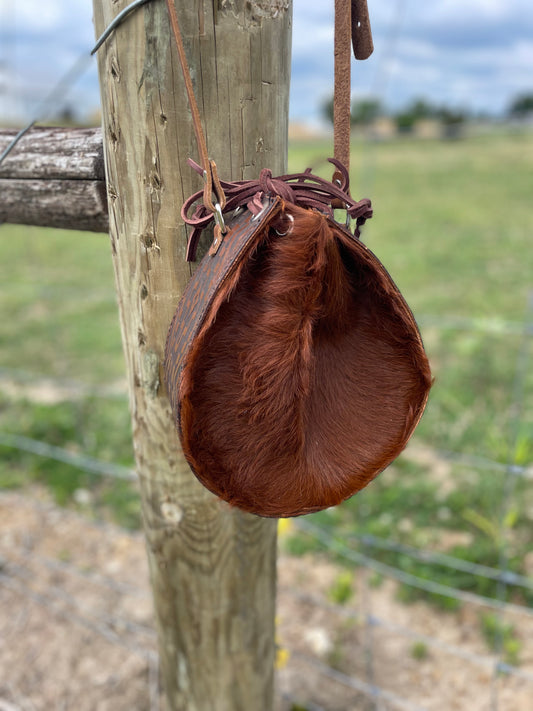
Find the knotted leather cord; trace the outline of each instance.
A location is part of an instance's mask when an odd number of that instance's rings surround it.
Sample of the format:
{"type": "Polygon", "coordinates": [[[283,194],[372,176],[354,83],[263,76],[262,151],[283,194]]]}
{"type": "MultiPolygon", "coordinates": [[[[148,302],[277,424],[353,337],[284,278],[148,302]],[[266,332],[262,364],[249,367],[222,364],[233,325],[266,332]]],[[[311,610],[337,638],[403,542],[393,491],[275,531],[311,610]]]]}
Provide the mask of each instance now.
{"type": "MultiPolygon", "coordinates": [[[[359,201],[353,200],[349,194],[349,176],[346,168],[341,162],[334,159],[328,159],[336,168],[335,175],[339,176],[338,183],[333,183],[311,173],[311,169],[299,173],[273,177],[271,169],[263,169],[258,179],[232,182],[220,181],[227,198],[226,211],[234,210],[245,205],[255,216],[263,210],[263,195],[279,196],[286,202],[317,210],[333,218],[333,208],[338,202],[356,222],[354,236],[359,237],[361,227],[372,215],[371,201],[365,198],[359,201]]],[[[209,224],[213,217],[203,204],[198,204],[190,218],[188,213],[203,193],[199,192],[188,198],[182,207],[181,214],[185,222],[194,228],[188,242],[186,260],[195,261],[197,246],[202,232],[209,224]]],[[[202,167],[189,159],[188,164],[201,175],[202,167]]]]}
{"type": "MultiPolygon", "coordinates": [[[[173,0],[166,0],[170,20],[186,88],[201,165],[189,159],[189,163],[205,180],[204,190],[194,194],[182,205],[181,214],[183,220],[194,228],[189,240],[187,251],[187,261],[194,261],[200,234],[214,218],[216,208],[213,199],[214,195],[222,210],[231,210],[245,205],[256,215],[262,210],[262,195],[278,195],[288,202],[316,209],[333,217],[333,207],[345,208],[348,214],[357,221],[354,236],[359,237],[359,228],[373,214],[369,200],[354,201],[349,194],[350,116],[351,80],[350,76],[351,44],[356,58],[365,59],[373,52],[373,46],[366,0],[335,0],[334,158],[329,160],[336,168],[333,178],[334,184],[312,174],[310,169],[300,173],[273,178],[270,169],[262,170],[259,180],[226,182],[219,180],[215,161],[209,160],[205,137],[184,48],[178,19],[173,0]],[[188,217],[189,209],[201,199],[204,203],[197,206],[192,216],[188,217]]],[[[220,227],[217,223],[215,237],[218,244],[221,240],[220,227]]]]}

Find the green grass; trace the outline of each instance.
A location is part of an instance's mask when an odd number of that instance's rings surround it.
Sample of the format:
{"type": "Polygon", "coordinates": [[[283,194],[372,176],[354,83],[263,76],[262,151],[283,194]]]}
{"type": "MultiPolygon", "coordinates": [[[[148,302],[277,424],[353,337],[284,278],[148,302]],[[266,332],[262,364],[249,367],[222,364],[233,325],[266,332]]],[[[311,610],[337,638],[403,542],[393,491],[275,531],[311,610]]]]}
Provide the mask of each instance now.
{"type": "MultiPolygon", "coordinates": [[[[0,432],[9,432],[65,449],[69,452],[128,467],[133,467],[133,452],[128,407],[125,399],[84,398],[50,405],[37,403],[21,399],[6,398],[0,394],[0,432]]],[[[36,482],[46,486],[59,505],[73,504],[80,489],[90,493],[90,504],[81,506],[88,514],[110,516],[118,523],[128,528],[138,528],[140,524],[140,504],[137,489],[131,482],[103,477],[65,463],[4,446],[0,450],[0,488],[16,488],[36,482]]]]}
{"type": "MultiPolygon", "coordinates": [[[[3,317],[0,321],[0,377],[23,385],[27,377],[50,378],[78,382],[90,386],[106,386],[125,376],[108,238],[104,235],[3,224],[0,228],[3,256],[0,262],[0,307],[3,317]]],[[[134,466],[127,398],[82,398],[50,405],[3,394],[0,381],[0,431],[18,434],[106,461],[134,466]]],[[[103,479],[67,464],[5,447],[0,447],[0,487],[17,487],[37,481],[46,485],[59,504],[72,504],[77,490],[88,489],[92,492],[91,513],[111,516],[127,527],[138,527],[140,523],[140,506],[136,489],[128,482],[103,479]]]]}
{"type": "MultiPolygon", "coordinates": [[[[533,136],[499,134],[454,141],[418,141],[410,139],[372,145],[355,140],[352,155],[352,194],[373,199],[374,218],[366,224],[362,238],[384,263],[418,317],[436,380],[424,418],[413,439],[413,446],[468,453],[506,464],[533,464],[533,399],[532,338],[523,337],[524,324],[533,320],[527,305],[533,286],[531,191],[533,168],[533,136]]],[[[109,246],[106,236],[5,225],[0,227],[3,257],[0,261],[0,375],[5,379],[24,378],[24,373],[73,380],[100,386],[115,382],[124,372],[109,246]]],[[[314,519],[341,539],[367,533],[421,547],[435,548],[474,562],[498,567],[504,542],[511,569],[523,574],[533,515],[533,496],[527,480],[516,480],[508,500],[509,510],[502,526],[503,474],[456,464],[440,475],[438,463],[419,462],[403,456],[364,491],[335,510],[318,513],[314,519]]],[[[25,435],[105,460],[133,466],[127,401],[109,398],[78,399],[47,405],[13,395],[0,398],[0,430],[25,435]]],[[[59,502],[75,506],[77,490],[92,491],[95,513],[110,513],[127,526],[139,525],[139,508],[136,490],[127,482],[105,481],[67,465],[0,447],[0,487],[22,486],[33,481],[45,482],[59,502]]],[[[388,551],[372,551],[372,556],[421,577],[487,595],[496,595],[496,583],[388,551]]],[[[292,145],[288,165],[292,172],[311,166],[326,177],[332,172],[324,160],[333,150],[326,140],[292,145]]],[[[296,555],[322,546],[308,535],[293,534],[285,545],[296,555]]],[[[406,602],[421,596],[446,609],[456,606],[450,599],[420,593],[406,587],[399,590],[406,602]]],[[[520,602],[532,600],[517,588],[508,587],[507,596],[520,602]]],[[[348,588],[343,586],[331,594],[342,597],[348,588]]]]}
{"type": "Polygon", "coordinates": [[[412,658],[418,661],[422,661],[426,660],[429,656],[429,651],[427,645],[421,641],[417,641],[412,644],[410,651],[412,658]]]}
{"type": "Polygon", "coordinates": [[[339,573],[328,591],[328,597],[332,603],[339,605],[345,604],[351,600],[354,594],[353,587],[353,575],[348,571],[344,571],[339,573]]]}
{"type": "MultiPolygon", "coordinates": [[[[365,225],[364,240],[385,264],[418,314],[488,317],[498,316],[512,320],[521,320],[524,316],[533,267],[533,251],[531,247],[531,172],[533,165],[533,135],[490,135],[455,141],[419,141],[412,139],[376,144],[354,144],[352,154],[352,193],[357,197],[371,197],[375,216],[365,225]]],[[[302,144],[294,146],[289,157],[290,171],[316,165],[319,173],[327,177],[332,171],[320,160],[332,152],[331,144],[324,143],[316,145],[302,144]]]]}
{"type": "Polygon", "coordinates": [[[0,322],[0,369],[23,369],[39,375],[81,380],[86,383],[102,384],[124,375],[124,363],[121,348],[109,243],[106,235],[3,224],[0,228],[2,251],[0,263],[0,307],[3,317],[0,322]]]}
{"type": "Polygon", "coordinates": [[[502,653],[503,659],[505,663],[515,666],[519,664],[522,645],[521,641],[517,638],[515,629],[513,625],[502,621],[496,614],[484,612],[480,616],[480,624],[482,633],[490,650],[497,653],[502,653]]]}

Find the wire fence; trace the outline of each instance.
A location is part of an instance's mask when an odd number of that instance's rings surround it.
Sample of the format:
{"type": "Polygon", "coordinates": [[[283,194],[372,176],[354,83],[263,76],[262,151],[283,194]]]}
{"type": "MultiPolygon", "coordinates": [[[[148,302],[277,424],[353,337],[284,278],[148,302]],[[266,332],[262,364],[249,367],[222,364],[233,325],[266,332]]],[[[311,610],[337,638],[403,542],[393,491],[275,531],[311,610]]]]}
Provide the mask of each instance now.
{"type": "MultiPolygon", "coordinates": [[[[533,620],[533,611],[525,602],[509,601],[505,593],[508,586],[526,591],[533,591],[533,579],[509,569],[508,556],[501,553],[498,566],[483,565],[445,553],[366,533],[339,534],[316,523],[311,516],[295,520],[294,527],[300,534],[315,540],[330,557],[361,570],[371,571],[395,583],[449,598],[469,607],[494,610],[503,627],[508,616],[520,621],[533,620]],[[491,597],[423,578],[405,570],[402,566],[384,562],[376,556],[381,552],[392,553],[427,564],[457,571],[498,584],[497,594],[491,597]]],[[[279,595],[292,600],[298,605],[319,611],[334,625],[335,620],[354,621],[362,632],[360,642],[365,664],[355,674],[345,673],[319,654],[310,655],[305,647],[288,645],[289,667],[296,664],[326,681],[366,699],[373,709],[392,708],[422,711],[424,706],[386,687],[376,669],[376,651],[382,643],[376,636],[376,632],[389,634],[480,668],[492,676],[488,688],[490,708],[499,709],[501,678],[519,680],[521,684],[533,685],[533,669],[505,661],[501,641],[491,653],[482,653],[434,634],[429,634],[373,611],[374,593],[366,575],[361,577],[364,584],[359,607],[335,604],[303,587],[280,585],[279,595]]],[[[44,590],[36,590],[33,585],[38,568],[62,577],[77,578],[85,585],[99,588],[101,596],[118,595],[149,600],[148,589],[116,579],[97,570],[84,570],[70,563],[12,543],[8,547],[0,546],[0,587],[21,599],[25,598],[62,621],[78,625],[112,644],[134,653],[146,662],[151,709],[158,708],[157,661],[155,632],[151,623],[141,624],[123,615],[88,608],[62,586],[49,581],[44,590]]],[[[0,432],[0,446],[67,463],[81,470],[101,477],[135,480],[134,470],[16,434],[0,432]]],[[[435,451],[434,455],[468,468],[500,475],[506,485],[499,518],[504,519],[516,494],[511,484],[518,479],[528,481],[532,474],[531,467],[503,463],[459,452],[435,451]]],[[[513,397],[515,420],[520,418],[528,349],[520,349],[513,397]]],[[[329,706],[319,699],[303,699],[283,687],[281,696],[289,706],[328,710],[329,706]]],[[[82,397],[113,397],[104,390],[79,387],[78,394],[82,397]]],[[[0,375],[0,383],[9,381],[13,374],[4,370],[0,375]]],[[[36,380],[30,374],[17,372],[20,381],[36,380]]],[[[526,327],[525,340],[533,335],[526,327]]],[[[71,390],[75,383],[68,381],[71,390]]]]}
{"type": "MultiPolygon", "coordinates": [[[[505,602],[503,600],[486,597],[424,579],[406,572],[401,569],[381,562],[348,547],[341,541],[323,529],[306,521],[299,521],[296,526],[319,540],[327,550],[339,555],[348,561],[358,566],[363,566],[406,585],[437,595],[451,598],[461,602],[465,602],[492,608],[497,610],[501,609],[522,614],[533,618],[533,610],[526,606],[505,602]]],[[[503,569],[498,576],[499,580],[508,578],[510,572],[503,569]]],[[[465,563],[465,567],[469,573],[476,574],[472,568],[465,563]]],[[[532,582],[528,580],[528,587],[532,582]]]]}
{"type": "MultiPolygon", "coordinates": [[[[42,610],[44,615],[38,617],[39,647],[33,649],[29,642],[23,656],[40,656],[40,648],[47,650],[48,640],[59,627],[64,627],[73,646],[77,628],[81,630],[81,644],[87,644],[87,638],[103,640],[106,645],[123,651],[122,660],[135,656],[142,665],[138,668],[145,676],[147,708],[153,711],[159,709],[158,655],[156,649],[156,635],[151,616],[146,614],[143,622],[132,618],[131,610],[139,610],[140,602],[145,601],[144,608],[151,610],[148,588],[106,574],[100,570],[80,567],[81,540],[69,541],[73,548],[73,562],[41,554],[36,550],[46,542],[48,534],[58,522],[78,522],[71,532],[81,531],[100,547],[117,538],[117,528],[104,522],[91,522],[69,511],[59,512],[55,506],[11,492],[2,492],[0,496],[0,505],[4,512],[3,534],[0,538],[0,593],[3,611],[9,608],[11,614],[0,616],[0,634],[6,645],[6,652],[0,656],[3,673],[0,682],[0,700],[13,704],[13,708],[34,707],[30,697],[12,682],[9,689],[9,699],[1,698],[6,692],[6,678],[15,676],[6,657],[9,643],[15,649],[17,640],[33,634],[27,605],[42,610]],[[5,524],[7,511],[25,512],[24,527],[15,534],[12,526],[5,524]],[[126,614],[128,600],[130,612],[126,614]]],[[[121,531],[119,541],[127,540],[142,549],[142,536],[121,531]]],[[[120,669],[110,670],[109,686],[115,686],[120,669]]],[[[53,701],[53,708],[61,706],[62,693],[59,688],[53,701]]]]}
{"type": "MultiPolygon", "coordinates": [[[[11,544],[0,548],[0,586],[12,592],[20,599],[27,599],[46,610],[47,614],[65,623],[78,625],[111,643],[137,655],[149,664],[151,684],[155,684],[156,674],[155,631],[150,625],[137,623],[117,613],[110,614],[92,609],[68,592],[68,578],[81,579],[85,590],[90,586],[98,591],[98,598],[108,598],[110,592],[119,597],[149,598],[147,589],[123,582],[95,570],[81,570],[78,564],[41,555],[32,550],[33,541],[25,546],[11,544]],[[41,567],[53,574],[62,573],[61,585],[47,582],[44,592],[32,589],[41,567]]],[[[429,647],[483,668],[492,669],[499,675],[513,676],[533,685],[533,673],[504,663],[494,656],[472,653],[456,645],[448,644],[437,637],[424,634],[374,615],[366,615],[348,606],[329,603],[321,597],[298,589],[281,587],[278,594],[292,597],[300,604],[324,610],[330,620],[336,617],[351,619],[375,629],[379,629],[425,644],[429,647]]],[[[298,661],[336,684],[361,693],[374,701],[386,701],[392,708],[421,710],[424,706],[402,698],[378,684],[372,684],[358,677],[348,675],[297,649],[289,648],[292,660],[298,661]]],[[[112,533],[114,527],[105,524],[85,521],[83,526],[90,526],[105,534],[112,533]]],[[[19,503],[29,504],[22,495],[7,493],[0,496],[0,505],[4,497],[12,508],[18,495],[19,503]]],[[[54,509],[48,504],[31,502],[31,506],[49,512],[54,509]]],[[[157,708],[158,692],[151,689],[152,709],[157,708]]],[[[305,709],[324,708],[313,703],[306,703],[305,709]]],[[[61,516],[75,518],[77,514],[65,511],[61,516]]],[[[284,692],[285,697],[296,703],[297,699],[284,692]]],[[[134,536],[137,543],[141,544],[140,536],[134,536]]],[[[41,524],[44,528],[49,523],[43,520],[41,524]]]]}
{"type": "Polygon", "coordinates": [[[505,663],[493,656],[471,652],[457,645],[446,643],[436,637],[422,633],[374,615],[365,615],[351,608],[326,602],[317,596],[291,588],[282,588],[283,592],[301,602],[323,609],[329,614],[338,616],[364,623],[371,627],[381,628],[394,634],[399,635],[409,640],[422,642],[430,648],[434,648],[447,654],[479,666],[491,669],[521,678],[533,684],[533,673],[505,663]]]}
{"type": "MultiPolygon", "coordinates": [[[[305,688],[311,674],[328,692],[313,699],[304,691],[294,691],[280,683],[280,695],[288,708],[304,708],[310,711],[330,711],[327,697],[338,686],[356,694],[357,702],[334,708],[404,709],[408,711],[431,711],[427,707],[387,686],[387,678],[379,669],[378,651],[383,644],[378,632],[425,645],[428,649],[487,671],[486,698],[470,708],[505,711],[501,701],[501,680],[517,680],[533,693],[533,664],[526,668],[504,661],[503,634],[497,634],[493,654],[483,653],[433,632],[429,635],[416,628],[414,617],[406,625],[374,611],[376,595],[365,572],[371,571],[398,585],[449,598],[471,609],[490,609],[496,613],[500,630],[504,629],[508,615],[526,626],[533,617],[533,611],[527,604],[506,599],[509,586],[533,592],[533,579],[509,569],[509,552],[505,542],[505,521],[515,497],[517,483],[533,480],[533,465],[498,461],[485,456],[447,449],[433,448],[432,458],[501,477],[503,494],[499,513],[498,566],[481,565],[449,554],[366,533],[338,534],[315,523],[311,517],[298,520],[294,526],[300,533],[314,540],[330,559],[343,561],[360,572],[361,590],[358,609],[350,604],[335,604],[301,584],[280,585],[279,594],[311,615],[318,613],[334,628],[339,620],[358,624],[358,648],[362,661],[348,674],[331,654],[309,653],[309,645],[293,639],[287,646],[290,653],[287,670],[301,666],[305,688]],[[415,575],[400,566],[378,559],[381,551],[495,582],[498,588],[493,598],[415,575]]],[[[6,534],[0,539],[0,588],[9,597],[10,613],[1,625],[12,625],[17,634],[22,634],[26,623],[23,607],[28,603],[41,609],[54,621],[71,629],[73,625],[140,659],[145,664],[148,709],[159,709],[158,667],[155,630],[150,617],[139,623],[127,610],[117,611],[117,601],[133,600],[132,607],[150,599],[148,587],[93,569],[88,569],[38,550],[37,540],[46,538],[51,512],[49,504],[24,499],[10,492],[0,494],[0,503],[8,507],[29,505],[42,516],[30,546],[6,534]],[[89,589],[108,606],[85,600],[89,589]]],[[[513,389],[511,437],[515,442],[523,413],[523,397],[533,331],[533,317],[526,323],[496,318],[477,319],[423,315],[418,319],[422,328],[487,334],[499,338],[522,337],[513,389]]],[[[28,437],[18,432],[0,432],[0,451],[18,451],[70,465],[83,472],[105,478],[135,481],[134,470],[79,452],[28,437]]],[[[36,121],[47,118],[91,61],[85,52],[36,111],[35,118],[0,156],[1,162],[36,121]]],[[[88,398],[124,397],[121,389],[92,387],[69,380],[50,379],[68,397],[88,398]]],[[[0,682],[0,710],[36,708],[10,681],[0,682]]],[[[13,382],[29,384],[42,380],[39,374],[0,367],[0,389],[13,382]]],[[[399,0],[388,46],[391,56],[404,18],[406,2],[399,0]]],[[[388,80],[385,64],[390,63],[390,55],[377,74],[378,94],[383,97],[388,80]]],[[[103,523],[84,521],[83,525],[101,530],[103,539],[111,538],[117,531],[103,523]]],[[[428,692],[432,710],[447,707],[438,705],[428,692]]],[[[127,534],[128,539],[142,545],[139,535],[127,534]]],[[[114,301],[111,290],[97,297],[114,301]]],[[[74,540],[69,543],[75,548],[82,542],[74,540]]],[[[75,515],[64,511],[62,517],[75,515]]]]}
{"type": "MultiPolygon", "coordinates": [[[[288,644],[289,659],[288,668],[298,665],[302,675],[312,675],[367,700],[373,710],[392,708],[414,710],[441,708],[433,702],[427,707],[388,688],[379,671],[383,643],[377,633],[392,635],[484,670],[491,676],[485,690],[488,705],[478,707],[501,711],[501,679],[516,680],[533,689],[533,670],[505,660],[503,632],[510,616],[521,625],[533,618],[533,610],[524,602],[508,601],[507,588],[533,591],[533,578],[509,569],[509,556],[504,545],[500,548],[497,566],[483,565],[446,553],[367,533],[337,533],[318,524],[311,518],[301,518],[293,524],[298,532],[314,540],[327,555],[359,570],[371,571],[390,581],[434,595],[442,596],[476,609],[489,609],[498,615],[498,630],[493,654],[483,654],[455,641],[451,642],[435,633],[427,634],[409,624],[401,624],[373,610],[375,594],[366,576],[361,576],[362,586],[359,609],[329,603],[325,598],[294,586],[281,586],[279,593],[310,609],[322,612],[334,627],[337,619],[358,623],[361,633],[359,644],[364,664],[349,674],[319,653],[312,656],[302,646],[288,644]],[[424,578],[406,570],[400,565],[381,561],[378,556],[382,551],[497,583],[497,593],[492,597],[424,578]]],[[[49,582],[44,590],[34,590],[33,582],[38,570],[45,570],[52,574],[82,579],[85,584],[99,588],[101,597],[118,594],[139,599],[148,597],[148,590],[93,571],[85,571],[64,561],[11,544],[0,547],[0,587],[18,601],[26,600],[43,609],[60,624],[76,625],[114,645],[134,654],[145,662],[150,710],[158,709],[157,661],[155,632],[152,624],[140,624],[126,616],[87,607],[60,585],[49,582]]],[[[533,329],[530,323],[523,325],[495,320],[421,318],[427,328],[484,333],[503,338],[509,335],[522,336],[523,342],[518,354],[512,399],[512,438],[516,438],[524,407],[523,400],[533,329]]],[[[64,463],[86,473],[107,479],[135,480],[135,470],[13,432],[0,432],[1,451],[18,451],[64,463]]],[[[500,541],[505,541],[504,523],[516,495],[516,482],[528,483],[533,477],[533,465],[498,461],[483,456],[445,449],[431,449],[432,459],[449,462],[469,470],[499,476],[503,492],[499,515],[500,541]]],[[[68,399],[125,397],[123,387],[94,387],[68,379],[47,379],[68,399]]],[[[312,698],[305,691],[295,694],[283,686],[280,691],[287,707],[330,710],[327,700],[312,698]]],[[[40,383],[42,376],[22,370],[2,368],[0,372],[0,391],[14,382],[25,385],[40,383]]],[[[5,703],[16,704],[15,708],[24,708],[24,698],[13,689],[5,703]]]]}

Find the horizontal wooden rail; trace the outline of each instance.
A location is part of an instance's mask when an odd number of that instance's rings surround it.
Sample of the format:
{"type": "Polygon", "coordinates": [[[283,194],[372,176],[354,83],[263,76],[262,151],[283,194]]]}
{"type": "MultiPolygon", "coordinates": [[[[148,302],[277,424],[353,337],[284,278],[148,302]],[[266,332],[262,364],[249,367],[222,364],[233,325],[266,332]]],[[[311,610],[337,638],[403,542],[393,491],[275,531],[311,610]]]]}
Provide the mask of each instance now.
{"type": "MultiPolygon", "coordinates": [[[[102,140],[102,134],[100,128],[46,128],[36,127],[27,133],[0,165],[0,222],[13,223],[99,232],[108,232],[108,216],[102,140]]],[[[12,130],[0,130],[0,154],[17,134],[12,130]]]]}

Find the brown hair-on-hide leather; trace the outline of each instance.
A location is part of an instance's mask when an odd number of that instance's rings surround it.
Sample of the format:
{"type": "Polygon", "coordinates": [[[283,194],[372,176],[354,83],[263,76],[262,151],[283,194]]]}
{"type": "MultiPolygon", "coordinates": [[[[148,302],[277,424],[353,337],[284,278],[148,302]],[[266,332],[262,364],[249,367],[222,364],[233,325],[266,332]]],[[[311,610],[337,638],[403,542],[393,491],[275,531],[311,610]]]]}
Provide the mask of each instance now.
{"type": "Polygon", "coordinates": [[[294,516],[336,505],[363,488],[402,451],[422,414],[431,383],[430,369],[415,322],[406,302],[377,258],[361,243],[320,213],[286,204],[277,231],[286,232],[289,214],[294,220],[292,231],[281,235],[271,226],[266,228],[255,249],[222,285],[187,358],[180,385],[180,425],[184,452],[198,478],[215,494],[239,508],[267,517],[294,516]]]}

